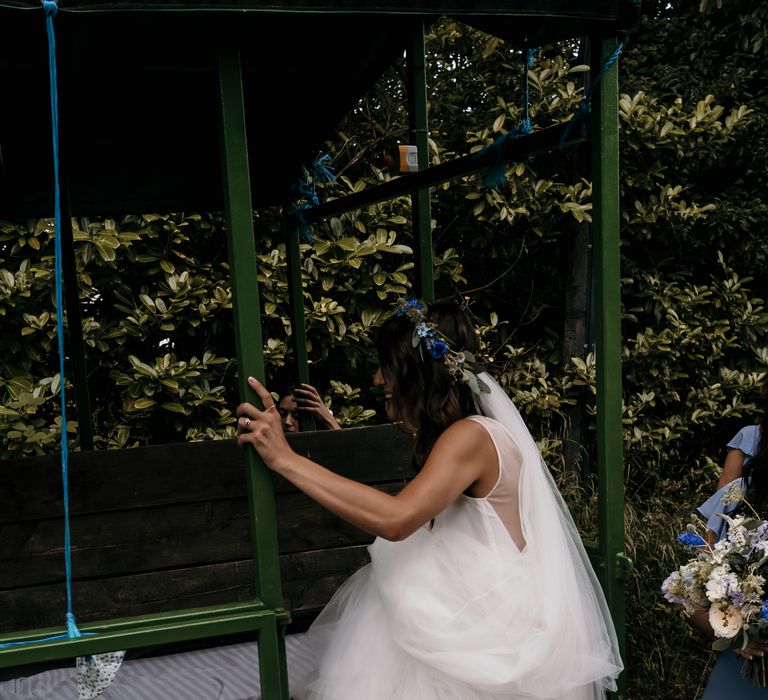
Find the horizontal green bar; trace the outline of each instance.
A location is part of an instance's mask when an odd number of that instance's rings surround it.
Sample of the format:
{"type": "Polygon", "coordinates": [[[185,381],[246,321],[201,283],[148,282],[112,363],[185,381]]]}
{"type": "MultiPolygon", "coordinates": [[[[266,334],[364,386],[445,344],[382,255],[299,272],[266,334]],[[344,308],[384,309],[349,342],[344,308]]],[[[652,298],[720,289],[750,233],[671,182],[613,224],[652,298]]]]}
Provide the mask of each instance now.
{"type": "MultiPolygon", "coordinates": [[[[289,619],[289,613],[283,608],[272,610],[266,609],[260,601],[209,607],[144,616],[111,620],[82,625],[79,631],[93,635],[43,642],[34,642],[0,649],[0,668],[12,666],[51,661],[126,649],[130,649],[259,630],[265,623],[275,619],[280,621],[289,619]]],[[[0,643],[5,643],[47,637],[66,633],[63,628],[18,632],[0,639],[0,643]]]]}
{"type": "MultiPolygon", "coordinates": [[[[417,172],[392,179],[384,183],[356,193],[327,201],[319,205],[302,211],[302,217],[305,223],[310,224],[331,216],[406,194],[410,194],[414,190],[431,186],[479,171],[496,163],[497,155],[493,150],[487,150],[461,157],[417,172]]],[[[568,128],[568,123],[562,123],[557,125],[538,130],[526,135],[509,139],[504,143],[502,155],[504,161],[513,161],[559,148],[561,138],[568,128]]],[[[569,146],[586,141],[577,129],[572,129],[565,140],[564,146],[569,146]]]]}

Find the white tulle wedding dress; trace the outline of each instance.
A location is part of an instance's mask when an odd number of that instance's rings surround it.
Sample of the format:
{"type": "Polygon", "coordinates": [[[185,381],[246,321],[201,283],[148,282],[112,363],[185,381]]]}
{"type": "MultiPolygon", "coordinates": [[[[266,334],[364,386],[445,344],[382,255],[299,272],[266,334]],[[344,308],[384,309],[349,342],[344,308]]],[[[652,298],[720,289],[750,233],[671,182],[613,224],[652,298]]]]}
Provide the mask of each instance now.
{"type": "Polygon", "coordinates": [[[516,698],[596,700],[615,687],[615,679],[622,668],[614,629],[602,594],[570,516],[532,438],[514,405],[490,375],[480,375],[492,391],[478,399],[478,415],[471,418],[484,426],[497,446],[500,468],[498,483],[486,498],[461,497],[437,516],[433,522],[399,543],[378,539],[370,546],[371,562],[343,585],[309,630],[305,640],[317,662],[311,674],[292,679],[291,688],[295,700],[496,700],[516,698]]]}

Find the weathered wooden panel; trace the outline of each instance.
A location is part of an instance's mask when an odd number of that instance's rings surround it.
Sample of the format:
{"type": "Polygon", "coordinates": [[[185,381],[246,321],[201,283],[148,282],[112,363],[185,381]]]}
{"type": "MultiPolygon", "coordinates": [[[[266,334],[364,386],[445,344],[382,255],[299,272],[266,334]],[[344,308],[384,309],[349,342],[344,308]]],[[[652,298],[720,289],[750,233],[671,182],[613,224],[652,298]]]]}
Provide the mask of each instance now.
{"type": "MultiPolygon", "coordinates": [[[[234,440],[154,446],[124,450],[78,452],[70,454],[70,510],[72,514],[102,512],[236,497],[245,494],[244,459],[234,440]]],[[[368,482],[378,482],[407,477],[411,472],[411,437],[397,424],[343,430],[300,433],[288,437],[296,451],[343,475],[368,482]]],[[[0,523],[58,517],[62,513],[60,469],[57,459],[50,456],[0,461],[0,523]]],[[[275,488],[278,493],[294,490],[284,479],[275,478],[275,488]]]]}
{"type": "MultiPolygon", "coordinates": [[[[125,576],[77,581],[73,587],[73,605],[79,622],[93,621],[232,602],[244,602],[253,598],[253,562],[249,559],[192,568],[175,569],[125,576]]],[[[280,556],[285,606],[295,614],[319,610],[348,576],[368,561],[366,545],[348,547],[280,556]]],[[[0,591],[0,633],[39,628],[62,626],[66,609],[64,584],[48,585],[0,591]]]]}
{"type": "MultiPolygon", "coordinates": [[[[71,523],[72,545],[72,571],[76,580],[146,572],[164,568],[189,567],[250,558],[248,506],[245,498],[202,503],[161,506],[118,513],[103,513],[73,517],[71,523]]],[[[0,525],[0,589],[18,588],[64,581],[63,524],[61,519],[0,525]]],[[[279,547],[282,554],[370,543],[371,536],[337,517],[301,493],[279,494],[277,507],[279,547]]],[[[402,483],[376,485],[386,492],[397,493],[402,483]]]]}
{"type": "MultiPolygon", "coordinates": [[[[234,440],[72,454],[70,477],[74,609],[79,620],[88,621],[247,600],[253,598],[244,459],[234,440]]],[[[0,632],[61,625],[65,608],[62,510],[59,465],[53,457],[0,462],[0,624],[0,632]]],[[[295,613],[320,610],[343,580],[367,560],[366,546],[373,538],[324,510],[281,478],[275,478],[279,539],[286,606],[295,613]]],[[[296,451],[342,474],[396,493],[411,473],[411,438],[397,425],[322,433],[304,433],[288,437],[296,451]]]]}

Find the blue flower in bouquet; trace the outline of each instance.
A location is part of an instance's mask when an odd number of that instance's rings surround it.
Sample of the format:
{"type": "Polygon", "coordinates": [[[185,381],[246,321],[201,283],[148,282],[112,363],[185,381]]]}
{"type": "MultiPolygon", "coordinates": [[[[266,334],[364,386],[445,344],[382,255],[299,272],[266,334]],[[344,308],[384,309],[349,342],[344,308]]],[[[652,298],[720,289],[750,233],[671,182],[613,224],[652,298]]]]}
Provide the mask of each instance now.
{"type": "Polygon", "coordinates": [[[705,546],[706,542],[697,532],[685,531],[678,536],[677,540],[688,547],[688,548],[705,546]]]}
{"type": "MultiPolygon", "coordinates": [[[[762,519],[745,500],[745,505],[752,510],[752,516],[719,514],[728,526],[727,534],[712,546],[708,545],[691,523],[677,539],[693,554],[690,559],[667,577],[661,586],[666,601],[683,606],[688,615],[706,611],[715,639],[711,647],[718,651],[743,645],[743,639],[765,639],[768,619],[768,521],[762,519]]],[[[742,675],[761,688],[768,688],[768,667],[764,666],[765,657],[744,661],[742,675]]]]}

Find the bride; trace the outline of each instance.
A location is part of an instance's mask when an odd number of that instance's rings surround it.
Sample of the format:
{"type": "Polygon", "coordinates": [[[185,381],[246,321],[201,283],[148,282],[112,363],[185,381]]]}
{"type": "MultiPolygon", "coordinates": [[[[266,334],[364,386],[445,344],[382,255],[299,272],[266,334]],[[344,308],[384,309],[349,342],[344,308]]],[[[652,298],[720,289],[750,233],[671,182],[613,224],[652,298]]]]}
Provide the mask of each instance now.
{"type": "Polygon", "coordinates": [[[373,380],[385,393],[388,418],[401,421],[415,436],[415,456],[421,470],[396,496],[340,476],[294,453],[286,441],[272,395],[255,378],[248,378],[264,404],[263,411],[246,402],[237,407],[239,444],[255,447],[267,465],[332,512],[377,537],[369,549],[372,563],[358,571],[342,586],[308,631],[307,640],[318,662],[309,676],[292,681],[293,696],[309,700],[496,700],[518,698],[597,700],[611,690],[622,667],[614,629],[602,594],[570,516],[517,409],[490,375],[471,372],[476,335],[465,313],[452,303],[431,306],[410,298],[381,327],[377,340],[380,365],[373,380]]]}

